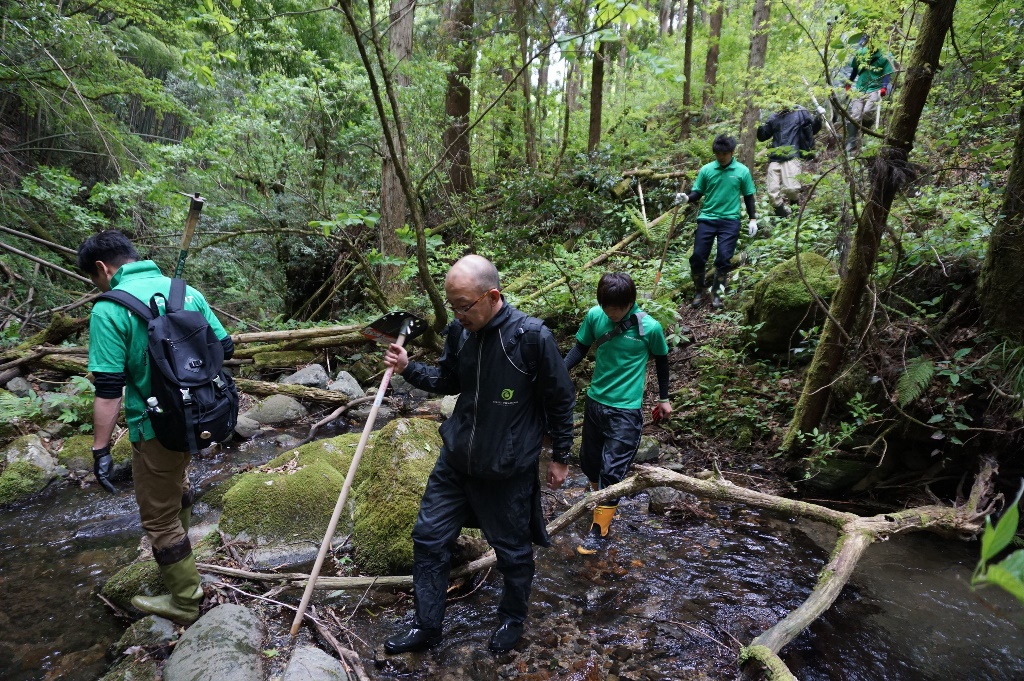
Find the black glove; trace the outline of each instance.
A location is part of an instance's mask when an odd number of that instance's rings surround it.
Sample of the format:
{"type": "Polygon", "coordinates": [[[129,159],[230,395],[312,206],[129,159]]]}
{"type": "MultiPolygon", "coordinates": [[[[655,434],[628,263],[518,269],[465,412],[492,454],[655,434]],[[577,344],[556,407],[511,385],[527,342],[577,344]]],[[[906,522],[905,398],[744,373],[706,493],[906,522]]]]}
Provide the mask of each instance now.
{"type": "Polygon", "coordinates": [[[92,452],[94,459],[94,473],[97,480],[106,490],[112,494],[116,494],[117,491],[110,481],[110,477],[112,473],[113,463],[109,444],[99,449],[93,449],[92,452]]]}

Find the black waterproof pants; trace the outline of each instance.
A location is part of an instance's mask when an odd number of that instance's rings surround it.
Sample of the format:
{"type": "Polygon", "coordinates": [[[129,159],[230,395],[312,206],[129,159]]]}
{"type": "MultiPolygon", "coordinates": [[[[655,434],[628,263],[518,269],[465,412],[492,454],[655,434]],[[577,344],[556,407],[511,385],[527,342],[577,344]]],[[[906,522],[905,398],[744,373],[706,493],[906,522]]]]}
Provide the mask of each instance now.
{"type": "Polygon", "coordinates": [[[503,577],[504,589],[498,612],[500,620],[521,623],[526,619],[531,586],[535,571],[530,520],[539,483],[536,469],[501,480],[488,480],[472,477],[456,471],[445,463],[446,455],[443,451],[428,480],[412,535],[414,547],[413,573],[416,609],[416,626],[423,628],[442,627],[452,550],[462,528],[476,521],[496,554],[497,566],[503,577]]]}
{"type": "Polygon", "coordinates": [[[626,409],[611,407],[592,400],[588,397],[586,401],[580,453],[580,466],[590,482],[596,484],[599,490],[619,482],[626,476],[637,452],[642,434],[643,420],[643,409],[626,409]]]}

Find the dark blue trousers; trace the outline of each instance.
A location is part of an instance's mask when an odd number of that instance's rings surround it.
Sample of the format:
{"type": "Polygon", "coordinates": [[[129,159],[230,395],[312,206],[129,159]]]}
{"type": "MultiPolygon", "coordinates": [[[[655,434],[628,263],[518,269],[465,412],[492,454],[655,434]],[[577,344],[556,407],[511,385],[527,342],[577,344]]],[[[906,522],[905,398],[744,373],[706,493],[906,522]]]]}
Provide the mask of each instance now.
{"type": "Polygon", "coordinates": [[[468,476],[447,465],[444,450],[429,477],[412,535],[414,551],[413,575],[417,626],[423,628],[441,627],[445,609],[452,550],[463,527],[478,524],[496,554],[497,566],[503,577],[504,587],[498,610],[500,620],[522,623],[526,618],[534,571],[533,538],[531,519],[535,505],[539,506],[539,480],[536,466],[507,479],[489,480],[468,476]]]}
{"type": "Polygon", "coordinates": [[[642,433],[643,421],[642,409],[626,409],[611,407],[586,398],[580,455],[580,466],[590,482],[596,484],[599,490],[621,481],[627,474],[638,449],[642,433]]]}
{"type": "Polygon", "coordinates": [[[739,236],[740,220],[712,219],[698,219],[694,242],[693,253],[689,260],[691,270],[704,272],[712,246],[717,238],[717,253],[714,263],[715,271],[723,274],[729,272],[732,268],[731,262],[739,236]]]}

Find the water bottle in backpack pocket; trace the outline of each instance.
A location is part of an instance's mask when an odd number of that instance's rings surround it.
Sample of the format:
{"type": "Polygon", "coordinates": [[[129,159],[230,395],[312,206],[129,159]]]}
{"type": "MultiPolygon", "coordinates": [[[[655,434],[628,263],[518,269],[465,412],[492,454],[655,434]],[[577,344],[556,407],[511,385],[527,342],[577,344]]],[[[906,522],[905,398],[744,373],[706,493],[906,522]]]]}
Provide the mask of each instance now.
{"type": "Polygon", "coordinates": [[[174,451],[197,452],[215,442],[225,442],[233,432],[238,417],[238,394],[232,379],[223,369],[223,347],[201,312],[184,309],[185,281],[172,278],[170,292],[164,307],[164,314],[160,314],[156,294],[147,305],[125,291],[113,290],[103,294],[100,298],[114,301],[130,309],[147,322],[148,346],[151,380],[151,395],[148,400],[146,412],[157,438],[163,446],[174,451]]]}

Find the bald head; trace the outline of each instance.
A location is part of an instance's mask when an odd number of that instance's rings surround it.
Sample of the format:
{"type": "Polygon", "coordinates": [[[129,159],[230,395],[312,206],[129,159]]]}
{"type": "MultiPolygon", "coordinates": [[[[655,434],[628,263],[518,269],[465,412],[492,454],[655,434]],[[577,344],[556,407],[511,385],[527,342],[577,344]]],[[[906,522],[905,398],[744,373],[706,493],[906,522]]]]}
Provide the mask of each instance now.
{"type": "Polygon", "coordinates": [[[479,292],[500,288],[499,274],[494,264],[482,256],[471,254],[463,257],[453,264],[446,277],[446,288],[450,283],[462,288],[479,292]]]}

